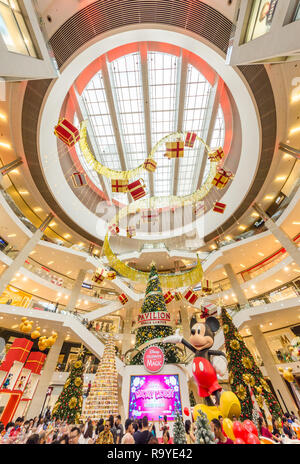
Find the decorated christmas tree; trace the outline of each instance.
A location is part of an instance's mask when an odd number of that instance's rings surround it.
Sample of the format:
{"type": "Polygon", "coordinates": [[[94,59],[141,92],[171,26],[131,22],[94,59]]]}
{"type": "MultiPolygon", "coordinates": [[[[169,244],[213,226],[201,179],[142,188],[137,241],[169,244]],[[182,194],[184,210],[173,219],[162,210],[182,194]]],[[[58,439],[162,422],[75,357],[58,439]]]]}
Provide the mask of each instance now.
{"type": "Polygon", "coordinates": [[[56,403],[51,414],[53,419],[59,419],[65,421],[69,424],[73,424],[78,423],[81,415],[82,405],[83,381],[84,359],[84,350],[81,349],[76,361],[73,363],[70,374],[56,403]]]}
{"type": "Polygon", "coordinates": [[[175,421],[173,426],[174,444],[186,444],[185,430],[183,420],[181,416],[180,415],[178,410],[176,410],[176,414],[175,421]]]}
{"type": "Polygon", "coordinates": [[[225,345],[228,363],[229,381],[232,390],[239,398],[241,405],[241,420],[252,419],[253,415],[253,400],[252,402],[249,386],[250,386],[255,396],[256,401],[262,413],[264,413],[264,401],[273,417],[277,418],[282,417],[283,413],[279,404],[272,393],[268,384],[264,378],[252,355],[246,346],[241,336],[232,321],[231,317],[227,312],[225,308],[222,309],[221,321],[225,339],[225,345]]]}
{"type": "Polygon", "coordinates": [[[196,444],[215,444],[215,438],[210,426],[210,424],[206,414],[199,410],[196,422],[196,431],[195,429],[196,444]]]}
{"type": "Polygon", "coordinates": [[[90,392],[85,402],[81,418],[84,422],[89,417],[93,420],[97,421],[101,418],[106,419],[111,415],[116,415],[119,413],[118,406],[118,375],[116,367],[114,337],[108,336],[101,361],[99,364],[94,380],[91,386],[90,392]]]}
{"type": "MultiPolygon", "coordinates": [[[[156,312],[162,312],[167,313],[167,310],[164,298],[160,284],[159,277],[155,266],[153,264],[149,277],[143,305],[142,304],[141,315],[156,312]]],[[[171,326],[167,323],[143,325],[137,329],[136,336],[136,342],[135,347],[138,348],[145,343],[158,338],[163,338],[173,334],[174,332],[171,326]]],[[[165,361],[168,363],[175,363],[179,362],[178,349],[174,344],[163,344],[155,341],[155,345],[159,346],[165,352],[165,361]]],[[[132,358],[131,364],[143,364],[143,356],[144,350],[142,350],[132,358]]]]}

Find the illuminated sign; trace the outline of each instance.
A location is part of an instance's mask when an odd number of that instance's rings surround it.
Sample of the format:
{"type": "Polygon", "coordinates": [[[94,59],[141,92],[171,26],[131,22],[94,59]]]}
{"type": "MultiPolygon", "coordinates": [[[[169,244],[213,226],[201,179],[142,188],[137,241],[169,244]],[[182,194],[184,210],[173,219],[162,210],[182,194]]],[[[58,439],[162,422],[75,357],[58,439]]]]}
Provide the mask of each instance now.
{"type": "Polygon", "coordinates": [[[141,325],[160,325],[169,323],[171,319],[171,314],[165,311],[154,311],[152,312],[138,314],[138,323],[141,325]]]}

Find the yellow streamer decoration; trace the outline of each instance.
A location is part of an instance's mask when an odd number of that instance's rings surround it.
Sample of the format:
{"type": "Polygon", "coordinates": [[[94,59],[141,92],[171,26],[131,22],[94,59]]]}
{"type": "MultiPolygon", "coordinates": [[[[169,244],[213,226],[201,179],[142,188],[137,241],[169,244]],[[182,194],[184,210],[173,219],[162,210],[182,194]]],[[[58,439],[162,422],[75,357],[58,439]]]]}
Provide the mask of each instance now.
{"type": "MultiPolygon", "coordinates": [[[[111,169],[105,166],[97,160],[91,151],[89,145],[87,141],[87,121],[82,121],[80,128],[80,138],[79,143],[81,151],[87,163],[97,172],[101,175],[114,180],[128,180],[135,177],[138,178],[145,170],[144,163],[133,169],[124,171],[119,171],[111,169]]],[[[168,141],[177,138],[182,138],[187,132],[176,132],[169,134],[157,142],[146,159],[153,159],[155,154],[159,147],[159,146],[168,141]]],[[[205,145],[207,151],[211,152],[210,148],[204,141],[204,140],[197,136],[196,139],[201,143],[205,145]]]]}
{"type": "MultiPolygon", "coordinates": [[[[203,269],[199,257],[197,257],[197,266],[190,271],[176,275],[159,274],[159,277],[162,287],[170,289],[193,286],[200,282],[203,276],[203,269]]],[[[118,259],[112,250],[109,243],[108,235],[106,235],[103,246],[104,252],[108,260],[110,266],[121,275],[126,277],[133,281],[139,282],[147,285],[149,273],[136,270],[128,266],[118,259]]]]}

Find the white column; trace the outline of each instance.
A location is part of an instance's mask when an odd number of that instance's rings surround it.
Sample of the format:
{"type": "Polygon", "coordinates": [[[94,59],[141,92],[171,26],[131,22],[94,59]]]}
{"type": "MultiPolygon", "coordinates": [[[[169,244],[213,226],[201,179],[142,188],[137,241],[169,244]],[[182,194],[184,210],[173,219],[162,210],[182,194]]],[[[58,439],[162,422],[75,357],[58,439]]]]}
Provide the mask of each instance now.
{"type": "Polygon", "coordinates": [[[67,306],[66,307],[66,311],[72,311],[76,308],[76,304],[81,292],[83,282],[86,274],[86,270],[80,270],[78,274],[71,292],[70,298],[67,306]]]}
{"type": "Polygon", "coordinates": [[[55,343],[51,348],[48,353],[38,385],[26,414],[26,418],[30,419],[40,414],[47,391],[50,384],[57,365],[58,360],[62,347],[65,338],[65,334],[59,333],[58,337],[55,343]]]}
{"type": "Polygon", "coordinates": [[[256,211],[264,220],[265,224],[268,229],[280,243],[282,245],[298,266],[300,266],[300,253],[299,249],[296,245],[290,238],[283,230],[282,228],[277,226],[277,225],[259,205],[254,204],[253,207],[256,211]]]}
{"type": "Polygon", "coordinates": [[[260,326],[251,326],[251,332],[267,373],[269,377],[277,396],[283,410],[285,412],[287,408],[289,411],[294,411],[298,409],[288,389],[275,364],[271,351],[263,334],[259,327],[260,326]]]}
{"type": "Polygon", "coordinates": [[[9,267],[5,270],[1,276],[0,281],[0,295],[1,295],[14,276],[17,271],[22,267],[25,261],[43,236],[45,230],[53,218],[53,214],[50,214],[43,223],[36,231],[16,257],[9,267]]]}
{"type": "Polygon", "coordinates": [[[240,305],[244,306],[248,304],[248,301],[244,293],[244,292],[239,283],[231,265],[230,263],[224,265],[225,270],[230,282],[231,286],[232,289],[236,296],[237,300],[240,305]]]}

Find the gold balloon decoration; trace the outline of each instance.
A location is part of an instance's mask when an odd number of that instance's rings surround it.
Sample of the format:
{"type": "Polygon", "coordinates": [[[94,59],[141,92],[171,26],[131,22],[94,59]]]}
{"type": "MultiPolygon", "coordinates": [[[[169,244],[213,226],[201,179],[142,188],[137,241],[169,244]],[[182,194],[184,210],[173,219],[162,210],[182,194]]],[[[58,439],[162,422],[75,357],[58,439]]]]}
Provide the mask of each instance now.
{"type": "Polygon", "coordinates": [[[222,427],[227,437],[234,441],[235,441],[236,437],[234,436],[233,429],[233,423],[229,418],[225,418],[222,423],[222,427]]]}
{"type": "Polygon", "coordinates": [[[279,370],[285,380],[291,383],[294,382],[295,379],[292,372],[294,370],[291,368],[284,369],[282,368],[277,369],[279,370]]]}
{"type": "Polygon", "coordinates": [[[36,339],[40,337],[41,336],[40,331],[41,330],[40,327],[36,327],[34,331],[31,333],[31,337],[32,339],[36,339]]]}
{"type": "Polygon", "coordinates": [[[32,330],[34,322],[27,319],[27,317],[23,317],[21,320],[21,324],[19,325],[19,329],[24,333],[30,333],[32,330]]]}

